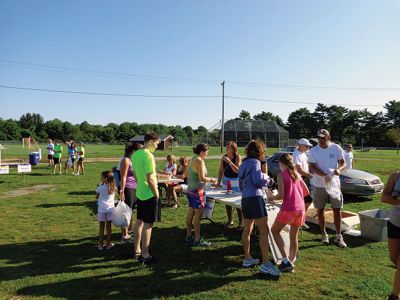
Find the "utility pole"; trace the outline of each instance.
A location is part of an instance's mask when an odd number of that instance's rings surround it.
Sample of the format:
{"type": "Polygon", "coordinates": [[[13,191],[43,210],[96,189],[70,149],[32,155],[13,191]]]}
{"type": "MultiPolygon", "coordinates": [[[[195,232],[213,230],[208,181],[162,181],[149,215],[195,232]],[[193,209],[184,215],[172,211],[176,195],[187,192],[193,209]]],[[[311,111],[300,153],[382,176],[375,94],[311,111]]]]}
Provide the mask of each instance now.
{"type": "Polygon", "coordinates": [[[224,91],[225,81],[222,81],[221,85],[222,87],[222,114],[221,131],[221,143],[220,141],[221,149],[221,153],[223,153],[224,141],[224,91]]]}

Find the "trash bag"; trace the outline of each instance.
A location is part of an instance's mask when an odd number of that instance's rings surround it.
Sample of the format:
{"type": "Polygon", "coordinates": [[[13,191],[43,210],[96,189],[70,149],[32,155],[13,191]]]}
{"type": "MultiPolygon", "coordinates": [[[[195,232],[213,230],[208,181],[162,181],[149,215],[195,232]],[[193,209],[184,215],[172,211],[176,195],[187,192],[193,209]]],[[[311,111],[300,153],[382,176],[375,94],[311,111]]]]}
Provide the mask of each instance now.
{"type": "Polygon", "coordinates": [[[333,174],[335,173],[331,173],[326,176],[328,177],[325,182],[325,189],[329,196],[335,199],[340,199],[341,195],[340,181],[339,176],[335,175],[333,174]]]}
{"type": "Polygon", "coordinates": [[[73,166],[71,157],[69,157],[67,161],[67,165],[68,167],[72,167],[73,166]]]}
{"type": "Polygon", "coordinates": [[[112,223],[116,226],[124,228],[129,226],[131,219],[132,215],[132,211],[129,206],[122,201],[120,201],[115,208],[113,212],[113,218],[112,223]]]}

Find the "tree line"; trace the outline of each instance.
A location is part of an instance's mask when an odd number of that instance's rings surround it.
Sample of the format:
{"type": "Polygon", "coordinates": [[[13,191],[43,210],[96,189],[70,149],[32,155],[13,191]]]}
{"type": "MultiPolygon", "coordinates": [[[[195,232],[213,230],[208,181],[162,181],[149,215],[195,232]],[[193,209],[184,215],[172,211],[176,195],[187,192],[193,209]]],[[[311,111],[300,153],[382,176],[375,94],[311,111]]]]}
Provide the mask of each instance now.
{"type": "MultiPolygon", "coordinates": [[[[319,103],[312,113],[308,108],[300,108],[290,113],[285,124],[279,116],[263,111],[251,117],[249,112],[242,110],[236,119],[251,120],[262,120],[273,121],[290,132],[290,138],[295,139],[302,137],[314,137],[318,128],[325,128],[329,130],[334,141],[342,143],[351,143],[356,145],[375,146],[392,146],[400,144],[400,101],[392,100],[384,105],[385,112],[371,113],[367,109],[357,110],[351,110],[341,106],[333,105],[329,106],[319,103]]],[[[195,129],[190,126],[169,126],[161,124],[138,124],[134,122],[125,122],[120,124],[112,123],[105,125],[92,125],[85,121],[80,124],[75,124],[57,119],[50,120],[45,122],[42,116],[37,113],[26,113],[17,120],[0,118],[0,141],[20,140],[25,137],[31,136],[42,143],[49,138],[53,139],[82,141],[88,143],[124,143],[134,136],[149,131],[154,131],[161,135],[171,134],[180,145],[194,144],[201,142],[207,142],[211,145],[219,145],[220,130],[216,129],[209,131],[203,125],[195,129]]]]}

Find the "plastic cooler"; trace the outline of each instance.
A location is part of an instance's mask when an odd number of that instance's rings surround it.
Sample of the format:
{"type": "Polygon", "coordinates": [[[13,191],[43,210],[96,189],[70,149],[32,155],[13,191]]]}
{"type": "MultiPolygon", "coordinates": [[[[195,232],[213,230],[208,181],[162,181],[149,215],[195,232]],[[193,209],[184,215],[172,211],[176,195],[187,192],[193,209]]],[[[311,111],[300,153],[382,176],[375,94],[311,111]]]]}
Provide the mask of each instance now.
{"type": "Polygon", "coordinates": [[[374,210],[370,210],[359,212],[361,233],[362,237],[375,241],[387,241],[387,222],[389,218],[390,214],[390,210],[376,209],[372,209],[374,210]]]}
{"type": "Polygon", "coordinates": [[[40,153],[38,152],[32,152],[30,153],[29,154],[29,164],[33,165],[37,165],[39,163],[40,159],[40,153]]]}

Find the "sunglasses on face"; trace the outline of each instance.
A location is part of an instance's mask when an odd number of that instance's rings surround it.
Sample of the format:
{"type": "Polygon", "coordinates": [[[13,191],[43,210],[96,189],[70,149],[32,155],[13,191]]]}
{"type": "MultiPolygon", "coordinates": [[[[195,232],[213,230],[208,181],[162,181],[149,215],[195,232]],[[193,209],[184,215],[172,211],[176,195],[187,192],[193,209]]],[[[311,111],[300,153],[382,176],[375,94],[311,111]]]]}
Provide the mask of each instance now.
{"type": "Polygon", "coordinates": [[[318,137],[318,140],[322,139],[322,140],[327,138],[325,137],[318,137]]]}

